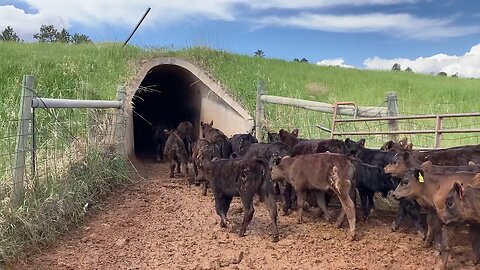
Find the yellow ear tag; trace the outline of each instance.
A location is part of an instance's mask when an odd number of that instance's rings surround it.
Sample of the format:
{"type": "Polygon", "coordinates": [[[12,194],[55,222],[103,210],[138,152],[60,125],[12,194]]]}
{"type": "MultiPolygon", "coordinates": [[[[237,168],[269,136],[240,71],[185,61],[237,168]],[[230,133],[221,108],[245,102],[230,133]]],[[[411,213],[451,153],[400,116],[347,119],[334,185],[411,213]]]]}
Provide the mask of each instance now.
{"type": "Polygon", "coordinates": [[[424,183],[424,179],[422,175],[420,173],[418,179],[420,183],[424,183]]]}

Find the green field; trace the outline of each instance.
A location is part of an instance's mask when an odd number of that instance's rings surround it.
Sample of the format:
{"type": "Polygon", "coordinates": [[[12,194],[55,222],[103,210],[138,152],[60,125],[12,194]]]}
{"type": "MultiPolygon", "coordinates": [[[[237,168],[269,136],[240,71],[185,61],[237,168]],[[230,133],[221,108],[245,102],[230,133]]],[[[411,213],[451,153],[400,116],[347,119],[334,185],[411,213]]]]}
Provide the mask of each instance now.
{"type": "MultiPolygon", "coordinates": [[[[169,51],[162,49],[143,49],[132,47],[121,48],[118,44],[83,45],[43,44],[24,44],[2,43],[0,47],[0,95],[3,101],[0,116],[7,119],[16,117],[21,79],[23,74],[34,74],[38,80],[37,91],[41,96],[58,97],[77,97],[79,91],[86,91],[95,98],[113,98],[117,85],[127,82],[134,73],[136,63],[142,59],[163,56],[176,56],[185,58],[203,67],[230,90],[233,96],[244,105],[253,115],[255,106],[255,85],[258,80],[266,81],[268,94],[314,100],[330,103],[337,101],[353,101],[362,106],[385,106],[385,93],[392,90],[398,93],[400,114],[452,113],[480,111],[480,105],[475,101],[480,92],[480,80],[443,77],[402,72],[361,70],[335,67],[327,67],[226,53],[205,48],[195,48],[176,51],[169,51]]],[[[268,106],[267,111],[270,129],[299,127],[308,128],[317,124],[330,127],[331,115],[312,113],[275,106],[268,106]],[[283,115],[293,116],[299,115],[295,121],[282,121],[283,115]]],[[[467,143],[476,143],[477,137],[468,139],[463,135],[447,135],[442,147],[467,143]]],[[[445,121],[445,127],[472,127],[480,119],[445,121]]],[[[434,121],[423,121],[401,125],[404,129],[432,128],[434,121]]],[[[368,130],[380,130],[364,125],[347,126],[342,129],[368,130]]],[[[427,146],[431,141],[428,136],[418,136],[418,145],[427,146]]],[[[372,124],[384,128],[383,123],[372,124]]],[[[329,135],[318,133],[318,137],[329,135]]],[[[305,136],[316,136],[304,133],[305,136]]]]}
{"type": "MultiPolygon", "coordinates": [[[[480,111],[480,105],[476,99],[480,94],[480,80],[430,76],[403,72],[359,70],[320,66],[233,54],[204,48],[194,48],[176,51],[161,49],[143,49],[130,46],[123,48],[118,44],[96,44],[74,45],[37,43],[23,44],[0,42],[0,234],[5,237],[0,239],[0,262],[8,259],[28,244],[47,243],[58,234],[66,231],[71,224],[75,224],[83,218],[82,206],[86,202],[93,201],[111,187],[111,183],[120,183],[126,180],[121,163],[116,157],[105,158],[101,152],[87,151],[83,157],[84,165],[80,166],[73,161],[67,162],[69,169],[45,182],[35,181],[21,209],[11,209],[6,198],[9,192],[16,131],[22,78],[26,74],[33,74],[36,79],[35,93],[43,97],[105,99],[114,99],[116,87],[127,83],[135,74],[136,68],[142,60],[162,56],[175,56],[184,58],[203,68],[230,91],[233,97],[246,107],[254,116],[256,91],[255,86],[258,80],[265,80],[268,94],[314,100],[330,103],[337,101],[352,101],[361,106],[385,106],[385,94],[389,91],[398,92],[400,114],[452,113],[480,111]]],[[[49,152],[73,148],[71,133],[81,138],[88,130],[89,113],[78,110],[55,111],[48,113],[38,109],[37,127],[44,152],[38,152],[39,160],[50,158],[53,163],[58,157],[50,157],[49,152]],[[52,113],[59,124],[53,127],[52,113]]],[[[281,128],[300,128],[301,135],[307,137],[328,137],[327,133],[320,131],[315,125],[330,127],[331,115],[287,107],[267,105],[267,129],[274,132],[281,128]]],[[[443,147],[465,144],[480,143],[477,135],[447,135],[442,143],[443,147]]],[[[444,122],[445,128],[464,128],[479,127],[478,119],[457,119],[444,122]]],[[[387,130],[386,122],[341,126],[339,130],[387,130]]],[[[400,122],[402,129],[429,129],[433,127],[433,121],[400,122]]],[[[432,147],[433,136],[411,136],[416,146],[432,147]]],[[[367,146],[376,147],[389,137],[368,137],[367,146]]],[[[68,154],[63,153],[63,157],[74,158],[68,154]]]]}

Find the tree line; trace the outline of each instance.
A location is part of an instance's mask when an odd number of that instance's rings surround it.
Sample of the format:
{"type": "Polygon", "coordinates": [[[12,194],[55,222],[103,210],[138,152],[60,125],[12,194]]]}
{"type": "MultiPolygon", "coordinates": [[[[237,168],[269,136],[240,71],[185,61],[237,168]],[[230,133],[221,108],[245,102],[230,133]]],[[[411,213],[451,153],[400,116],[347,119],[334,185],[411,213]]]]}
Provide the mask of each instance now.
{"type": "MultiPolygon", "coordinates": [[[[35,39],[39,42],[50,43],[56,42],[63,43],[73,44],[92,43],[92,40],[87,35],[83,34],[75,33],[72,35],[69,31],[64,28],[60,30],[56,29],[53,25],[41,25],[39,32],[34,34],[33,37],[35,39]]],[[[20,39],[12,27],[8,26],[0,33],[0,41],[23,42],[25,40],[20,39]]]]}

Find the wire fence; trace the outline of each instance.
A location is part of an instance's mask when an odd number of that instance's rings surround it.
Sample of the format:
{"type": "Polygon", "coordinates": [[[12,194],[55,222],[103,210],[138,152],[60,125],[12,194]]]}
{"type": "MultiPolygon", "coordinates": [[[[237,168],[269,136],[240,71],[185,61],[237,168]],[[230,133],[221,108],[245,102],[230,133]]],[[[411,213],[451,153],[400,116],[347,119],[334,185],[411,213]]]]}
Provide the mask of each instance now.
{"type": "MultiPolygon", "coordinates": [[[[280,128],[290,131],[298,127],[300,137],[312,139],[312,138],[323,139],[330,137],[330,133],[318,127],[323,127],[330,130],[332,126],[333,114],[326,113],[290,106],[265,103],[264,106],[265,115],[264,126],[264,133],[269,132],[278,132],[280,128]]],[[[441,104],[430,104],[426,101],[411,101],[400,98],[398,100],[399,115],[406,115],[431,114],[474,112],[479,111],[479,106],[472,103],[467,106],[464,104],[458,104],[445,102],[441,104]]],[[[344,139],[349,138],[355,140],[362,138],[366,138],[367,146],[373,148],[379,148],[387,141],[394,138],[398,139],[407,138],[413,143],[415,148],[433,148],[435,141],[435,134],[401,134],[394,137],[387,135],[343,135],[334,136],[338,139],[344,139]]],[[[383,120],[379,121],[359,122],[340,122],[336,124],[336,132],[372,132],[389,131],[390,127],[388,121],[383,120]]],[[[446,133],[442,135],[441,148],[472,144],[480,144],[480,133],[446,133]]],[[[442,122],[442,129],[465,129],[480,128],[480,117],[463,117],[461,118],[445,118],[442,122]]],[[[414,120],[397,120],[398,130],[431,130],[435,129],[435,119],[418,119],[414,120]]],[[[337,119],[351,119],[353,116],[337,115],[337,119]]],[[[385,107],[387,102],[376,105],[379,107],[385,107]]]]}
{"type": "MultiPolygon", "coordinates": [[[[124,124],[125,116],[117,109],[38,108],[32,110],[32,118],[26,119],[29,123],[29,129],[27,133],[20,135],[25,137],[25,143],[23,147],[17,146],[18,135],[17,133],[20,121],[19,116],[10,116],[15,118],[0,121],[0,198],[3,202],[10,200],[14,184],[23,184],[25,193],[52,192],[71,171],[74,167],[82,166],[86,156],[91,151],[107,151],[114,152],[119,144],[118,138],[123,137],[125,134],[115,134],[115,132],[122,131],[126,128],[117,129],[114,124],[116,119],[121,118],[120,123],[124,124]],[[20,178],[22,183],[12,181],[16,167],[15,156],[25,150],[24,176],[20,178]]],[[[94,92],[83,86],[75,91],[68,91],[69,94],[61,98],[82,99],[88,99],[97,98],[94,92]]],[[[34,93],[34,97],[42,97],[42,89],[29,89],[34,93]]]]}

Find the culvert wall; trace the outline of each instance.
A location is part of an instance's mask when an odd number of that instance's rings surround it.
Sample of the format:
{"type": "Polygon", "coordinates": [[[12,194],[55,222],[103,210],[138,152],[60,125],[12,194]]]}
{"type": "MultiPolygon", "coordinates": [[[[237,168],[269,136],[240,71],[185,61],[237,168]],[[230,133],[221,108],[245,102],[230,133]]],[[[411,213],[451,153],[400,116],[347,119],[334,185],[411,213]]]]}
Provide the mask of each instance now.
{"type": "Polygon", "coordinates": [[[209,122],[213,120],[215,127],[220,129],[228,136],[238,133],[247,133],[252,131],[254,127],[254,120],[243,107],[232,98],[220,85],[216,83],[201,69],[189,62],[178,58],[157,58],[143,63],[137,73],[133,81],[127,86],[126,111],[127,115],[126,132],[124,143],[126,153],[130,156],[136,156],[140,153],[152,153],[154,149],[152,139],[151,124],[160,123],[172,129],[181,121],[190,121],[194,125],[196,137],[200,137],[200,121],[209,122]]]}

